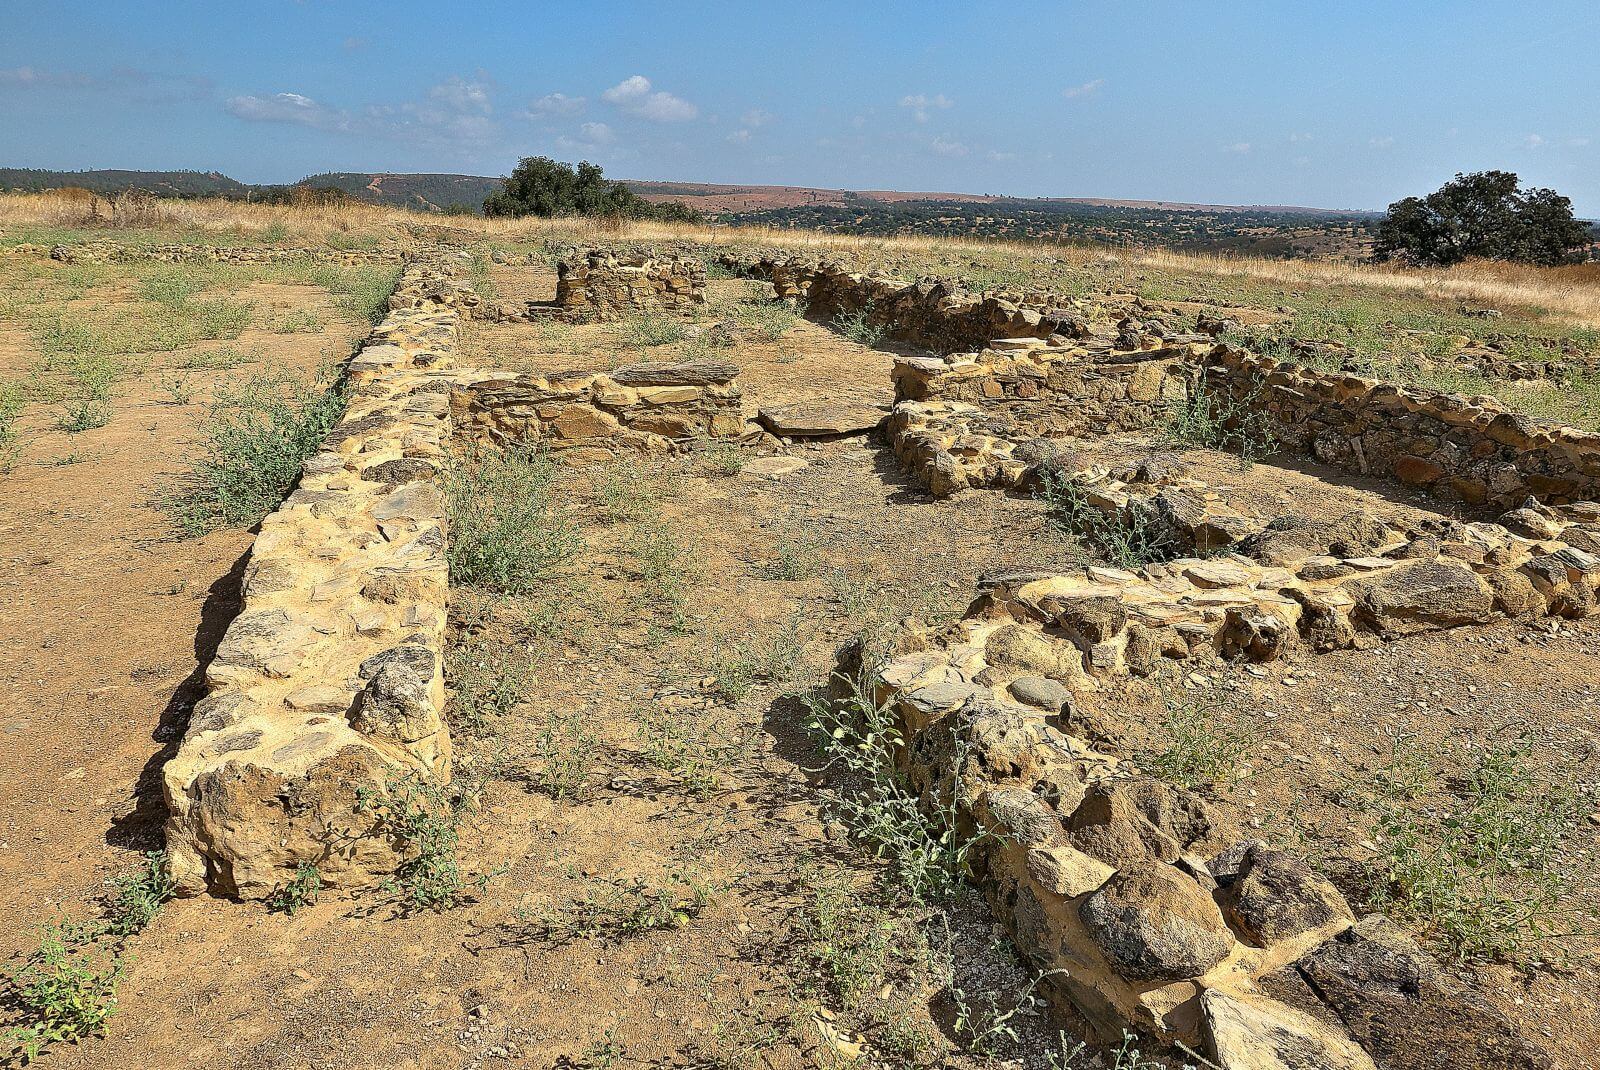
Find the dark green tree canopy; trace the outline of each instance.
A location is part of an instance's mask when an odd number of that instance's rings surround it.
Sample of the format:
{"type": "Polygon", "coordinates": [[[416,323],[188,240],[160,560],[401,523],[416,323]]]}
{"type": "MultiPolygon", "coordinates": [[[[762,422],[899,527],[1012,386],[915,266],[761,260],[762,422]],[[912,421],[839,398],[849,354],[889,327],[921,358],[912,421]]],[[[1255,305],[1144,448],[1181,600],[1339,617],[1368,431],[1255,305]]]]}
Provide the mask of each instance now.
{"type": "Polygon", "coordinates": [[[1592,240],[1588,226],[1574,218],[1570,200],[1547,188],[1521,189],[1517,174],[1501,170],[1458,175],[1437,191],[1422,198],[1409,197],[1391,204],[1378,228],[1374,258],[1381,261],[1394,260],[1425,266],[1447,266],[1472,257],[1550,265],[1582,259],[1582,250],[1592,240]]]}
{"type": "Polygon", "coordinates": [[[678,201],[656,206],[647,202],[622,183],[605,179],[601,167],[584,160],[577,167],[545,157],[528,157],[521,160],[501,188],[484,199],[484,213],[490,216],[607,216],[638,219],[664,219],[678,221],[699,221],[699,214],[678,201]]]}

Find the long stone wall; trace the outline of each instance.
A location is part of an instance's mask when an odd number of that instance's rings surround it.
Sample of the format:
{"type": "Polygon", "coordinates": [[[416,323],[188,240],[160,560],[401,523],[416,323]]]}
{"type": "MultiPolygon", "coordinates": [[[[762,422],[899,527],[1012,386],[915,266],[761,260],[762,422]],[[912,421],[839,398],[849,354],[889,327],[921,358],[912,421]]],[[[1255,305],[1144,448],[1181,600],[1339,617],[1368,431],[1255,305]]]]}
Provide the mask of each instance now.
{"type": "Polygon", "coordinates": [[[359,250],[336,250],[325,248],[261,246],[220,247],[211,245],[173,244],[134,246],[110,242],[90,242],[74,246],[25,244],[12,247],[16,255],[46,257],[67,263],[190,262],[275,263],[313,259],[320,263],[348,265],[380,264],[402,264],[406,255],[395,249],[359,250]]]}
{"type": "Polygon", "coordinates": [[[387,315],[347,366],[349,405],[287,501],[261,523],[244,579],[243,604],[206,671],[206,696],[196,706],[178,753],[164,768],[169,867],[180,890],[262,899],[291,879],[300,863],[314,864],[329,887],[371,885],[393,870],[409,845],[388,839],[363,810],[362,793],[384,793],[397,776],[449,777],[450,741],[441,716],[444,699],[442,652],[447,596],[446,526],[443,502],[435,478],[449,446],[451,386],[461,312],[476,296],[456,285],[451,268],[414,264],[405,270],[387,315]]]}
{"type": "Polygon", "coordinates": [[[1275,434],[1286,447],[1347,470],[1384,476],[1469,505],[1508,508],[1530,496],[1552,504],[1600,499],[1600,435],[1517,414],[1487,395],[1468,398],[1350,375],[1325,373],[1218,345],[1207,358],[1207,380],[1220,395],[1270,413],[1275,434]]]}
{"type": "Polygon", "coordinates": [[[951,352],[982,346],[997,338],[1032,337],[1088,337],[1094,327],[1068,299],[1039,294],[1028,295],[972,294],[949,280],[930,279],[909,283],[882,274],[854,272],[840,262],[826,259],[778,256],[741,257],[728,255],[723,262],[732,269],[772,283],[778,298],[804,304],[812,316],[829,322],[840,316],[862,316],[867,324],[883,328],[892,339],[941,352],[951,352]]]}

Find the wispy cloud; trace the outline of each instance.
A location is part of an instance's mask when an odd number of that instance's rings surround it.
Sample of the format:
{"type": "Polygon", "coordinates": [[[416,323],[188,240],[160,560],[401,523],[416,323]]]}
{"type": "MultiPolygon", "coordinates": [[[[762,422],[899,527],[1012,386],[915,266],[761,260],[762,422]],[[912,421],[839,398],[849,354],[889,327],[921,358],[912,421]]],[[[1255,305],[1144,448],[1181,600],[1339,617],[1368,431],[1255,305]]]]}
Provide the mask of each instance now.
{"type": "Polygon", "coordinates": [[[146,103],[158,103],[177,100],[199,100],[211,96],[215,90],[214,83],[204,77],[155,72],[133,67],[114,67],[92,72],[25,65],[0,69],[0,91],[114,93],[126,99],[136,99],[146,103]]]}
{"type": "Polygon", "coordinates": [[[32,66],[20,66],[12,68],[0,68],[0,86],[16,87],[28,89],[65,88],[89,88],[97,82],[94,76],[81,72],[40,69],[32,66]]]}
{"type": "Polygon", "coordinates": [[[582,113],[587,105],[587,99],[582,96],[572,96],[559,92],[555,92],[540,97],[529,103],[523,113],[524,117],[535,118],[558,116],[569,116],[582,113]]]}
{"type": "Polygon", "coordinates": [[[1382,149],[1392,147],[1396,141],[1395,137],[1391,136],[1377,136],[1369,139],[1369,146],[1375,148],[1382,149]]]}
{"type": "Polygon", "coordinates": [[[1063,90],[1063,96],[1070,99],[1078,99],[1088,97],[1097,93],[1106,83],[1105,79],[1097,78],[1077,86],[1069,87],[1063,90]]]}
{"type": "Polygon", "coordinates": [[[282,123],[296,124],[324,130],[346,130],[350,128],[350,117],[345,113],[325,106],[307,95],[290,92],[281,92],[269,95],[241,95],[228,98],[225,104],[226,110],[236,117],[249,122],[282,123]]]}
{"type": "Polygon", "coordinates": [[[1252,143],[1243,141],[1228,144],[1223,146],[1223,150],[1229,153],[1240,155],[1249,154],[1252,150],[1252,143]]]}
{"type": "Polygon", "coordinates": [[[1289,137],[1290,143],[1306,143],[1315,139],[1311,133],[1292,132],[1289,137]]]}
{"type": "Polygon", "coordinates": [[[932,95],[918,93],[905,95],[901,98],[899,105],[912,111],[914,119],[920,123],[928,122],[931,109],[947,109],[953,106],[954,101],[941,93],[932,95]]]}
{"type": "Polygon", "coordinates": [[[776,117],[771,113],[759,108],[752,108],[743,113],[740,120],[743,127],[751,129],[758,128],[770,124],[776,117]]]}
{"type": "Polygon", "coordinates": [[[263,95],[236,95],[225,100],[226,111],[243,121],[297,125],[332,133],[384,138],[446,148],[478,147],[496,140],[499,130],[493,119],[492,88],[486,81],[453,77],[430,88],[423,99],[395,104],[371,105],[356,111],[331,106],[302,93],[285,92],[263,95]]]}
{"type": "Polygon", "coordinates": [[[641,75],[633,75],[602,93],[602,99],[631,115],[658,122],[681,122],[696,119],[699,109],[692,103],[669,92],[654,90],[649,79],[641,75]]]}
{"type": "Polygon", "coordinates": [[[965,144],[944,136],[936,136],[929,145],[935,153],[946,156],[959,157],[966,156],[970,150],[965,144]]]}
{"type": "Polygon", "coordinates": [[[745,128],[741,128],[730,133],[726,138],[727,142],[738,144],[746,144],[750,142],[752,135],[751,131],[745,128]]]}
{"type": "Polygon", "coordinates": [[[1531,149],[1535,149],[1540,147],[1545,144],[1545,140],[1539,133],[1529,133],[1524,140],[1524,144],[1531,149]]]}

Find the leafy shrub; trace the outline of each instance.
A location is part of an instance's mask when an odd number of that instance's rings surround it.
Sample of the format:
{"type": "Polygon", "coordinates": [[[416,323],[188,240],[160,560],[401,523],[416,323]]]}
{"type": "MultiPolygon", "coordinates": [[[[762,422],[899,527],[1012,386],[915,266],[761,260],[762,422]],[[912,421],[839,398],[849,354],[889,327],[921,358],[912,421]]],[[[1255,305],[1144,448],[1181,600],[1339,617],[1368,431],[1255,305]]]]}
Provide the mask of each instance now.
{"type": "Polygon", "coordinates": [[[114,877],[109,882],[112,892],[107,903],[107,916],[104,926],[104,932],[117,937],[126,937],[144,930],[176,892],[176,887],[167,870],[167,858],[164,850],[146,853],[143,866],[135,872],[114,877]]]}
{"type": "Polygon", "coordinates": [[[887,324],[873,324],[870,318],[874,307],[870,301],[855,313],[838,313],[835,317],[833,325],[848,340],[867,347],[873,347],[879,344],[887,334],[887,324]]]}
{"type": "Polygon", "coordinates": [[[502,450],[489,450],[460,460],[445,473],[444,486],[452,534],[448,551],[451,582],[512,595],[530,595],[551,568],[573,557],[582,547],[582,538],[568,522],[552,514],[549,492],[555,473],[547,456],[531,447],[515,446],[502,450]]]}
{"type": "Polygon", "coordinates": [[[268,900],[268,909],[291,916],[307,906],[314,905],[322,887],[321,873],[315,864],[303,861],[296,868],[294,876],[274,892],[268,900]]]}
{"type": "Polygon", "coordinates": [[[345,398],[342,388],[322,380],[304,381],[287,374],[257,376],[237,386],[219,385],[203,435],[202,456],[194,463],[187,489],[163,502],[184,533],[195,536],[223,526],[253,526],[281,503],[297,481],[306,459],[311,456],[343,413],[345,398]]]}
{"type": "Polygon", "coordinates": [[[449,713],[453,727],[480,738],[490,735],[492,723],[507,713],[522,699],[532,675],[532,661],[525,649],[515,645],[500,644],[474,639],[452,645],[446,654],[446,676],[451,686],[449,713]]]}
{"type": "Polygon", "coordinates": [[[9,473],[13,468],[21,448],[19,441],[20,434],[14,425],[22,411],[26,400],[23,390],[18,384],[0,384],[0,474],[9,473]]]}
{"type": "Polygon", "coordinates": [[[1157,777],[1186,788],[1230,785],[1238,779],[1240,763],[1255,741],[1251,734],[1227,723],[1222,715],[1222,703],[1213,698],[1198,698],[1179,691],[1164,696],[1165,712],[1162,724],[1168,739],[1168,745],[1150,760],[1150,769],[1157,777]]]}
{"type": "Polygon", "coordinates": [[[1264,384],[1258,382],[1242,397],[1216,392],[1210,388],[1205,377],[1201,376],[1185,398],[1169,406],[1164,436],[1174,444],[1235,453],[1248,464],[1269,454],[1276,448],[1276,439],[1264,403],[1264,384]]]}
{"type": "Polygon", "coordinates": [[[489,881],[487,874],[471,880],[463,873],[459,859],[459,831],[462,818],[461,808],[442,786],[418,773],[389,780],[382,792],[364,786],[357,789],[357,809],[374,817],[374,834],[388,838],[405,857],[383,887],[400,898],[402,911],[422,909],[444,911],[466,900],[473,883],[481,887],[489,881]]]}
{"type": "Polygon", "coordinates": [[[520,160],[500,189],[490,194],[482,206],[487,216],[581,216],[699,222],[702,216],[681,202],[669,202],[657,205],[644,200],[624,183],[605,180],[601,167],[586,161],[574,166],[545,157],[528,157],[520,160]]]}

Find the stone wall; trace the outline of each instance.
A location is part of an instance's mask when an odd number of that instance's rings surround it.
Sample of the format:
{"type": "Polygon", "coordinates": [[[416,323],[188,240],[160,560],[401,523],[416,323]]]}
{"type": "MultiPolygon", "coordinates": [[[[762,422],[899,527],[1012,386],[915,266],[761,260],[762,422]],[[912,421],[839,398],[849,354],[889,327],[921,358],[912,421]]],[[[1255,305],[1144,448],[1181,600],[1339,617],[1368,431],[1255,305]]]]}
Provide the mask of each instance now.
{"type": "MultiPolygon", "coordinates": [[[[865,668],[868,693],[892,715],[905,740],[900,759],[910,784],[931,804],[954,805],[977,844],[976,879],[1020,950],[1044,975],[1044,991],[1073,1007],[1108,1041],[1129,1029],[1199,1047],[1224,1070],[1291,1066],[1447,1070],[1547,1067],[1548,1058],[1479,997],[1446,977],[1423,951],[1380,915],[1359,920],[1333,885],[1300,861],[1228,826],[1197,796],[1154,779],[1096,747],[1093,706],[1110,676],[1155,674],[1165,665],[1224,657],[1268,662],[1296,648],[1324,651],[1509,617],[1594,615],[1600,561],[1600,506],[1529,507],[1509,513],[1502,524],[1440,522],[1431,530],[1399,532],[1355,513],[1332,523],[1274,524],[1252,533],[1226,531],[1249,554],[1180,559],[1134,571],[1092,567],[1071,574],[1017,573],[987,576],[966,619],[934,636],[908,632],[899,655],[865,668]]],[[[1108,513],[1149,506],[1153,493],[1101,475],[1093,500],[1108,513]]],[[[863,668],[847,657],[840,674],[846,680],[863,668]]],[[[1243,519],[1214,513],[1225,529],[1243,519]]]]}
{"type": "Polygon", "coordinates": [[[164,768],[169,869],[180,890],[260,899],[291,879],[300,863],[315,864],[328,887],[371,885],[393,870],[409,846],[386,837],[361,804],[364,792],[383,793],[397,777],[449,778],[450,742],[441,714],[444,698],[442,654],[447,592],[446,529],[443,501],[434,479],[449,446],[451,381],[464,294],[448,264],[408,266],[390,303],[391,310],[348,365],[348,411],[304,469],[298,488],[260,527],[243,581],[243,605],[206,670],[206,695],[196,706],[178,753],[164,768]]]}
{"type": "Polygon", "coordinates": [[[1068,300],[1032,294],[1033,304],[1020,304],[1021,295],[973,294],[947,280],[927,279],[909,283],[881,274],[854,272],[836,260],[777,256],[746,258],[728,256],[723,262],[737,271],[772,283],[779,299],[805,304],[810,315],[828,323],[840,316],[863,316],[866,323],[883,328],[891,339],[940,352],[952,352],[982,346],[997,338],[1086,337],[1092,329],[1083,312],[1068,300]]]}
{"type": "Polygon", "coordinates": [[[1517,414],[1489,396],[1462,397],[1350,375],[1324,373],[1219,345],[1208,357],[1207,380],[1220,396],[1267,411],[1279,440],[1287,447],[1343,469],[1388,477],[1444,498],[1478,506],[1506,508],[1531,497],[1553,504],[1600,499],[1600,435],[1517,414]]]}
{"type": "Polygon", "coordinates": [[[258,246],[226,247],[190,244],[170,244],[138,246],[96,241],[73,246],[26,244],[15,246],[12,251],[17,255],[46,257],[68,263],[190,262],[276,263],[313,259],[320,263],[355,265],[379,263],[402,264],[406,255],[395,249],[365,250],[334,250],[325,248],[258,246]]]}
{"type": "Polygon", "coordinates": [[[573,252],[558,262],[556,305],[569,317],[580,320],[610,321],[632,313],[648,311],[685,312],[705,303],[703,266],[698,260],[676,254],[638,253],[619,254],[605,249],[591,249],[581,253],[573,252]]]}
{"type": "Polygon", "coordinates": [[[647,363],[619,367],[608,372],[574,372],[543,375],[478,372],[460,377],[453,398],[455,424],[465,438],[496,443],[514,442],[540,444],[569,460],[605,460],[622,451],[667,453],[684,440],[700,438],[738,438],[745,430],[736,365],[711,362],[647,363]]]}

